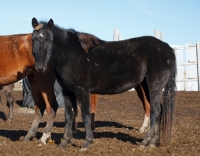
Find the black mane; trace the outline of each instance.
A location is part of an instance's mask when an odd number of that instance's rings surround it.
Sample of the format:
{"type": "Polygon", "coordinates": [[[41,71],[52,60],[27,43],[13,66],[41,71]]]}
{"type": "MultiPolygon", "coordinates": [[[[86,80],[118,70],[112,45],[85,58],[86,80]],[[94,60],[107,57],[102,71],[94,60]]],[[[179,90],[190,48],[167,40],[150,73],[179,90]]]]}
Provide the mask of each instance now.
{"type": "MultiPolygon", "coordinates": [[[[75,36],[78,41],[84,50],[87,52],[96,45],[98,45],[100,43],[106,42],[102,40],[95,36],[94,35],[82,32],[79,32],[72,28],[69,29],[63,28],[55,24],[54,25],[53,31],[55,35],[56,33],[56,36],[59,36],[59,41],[63,42],[63,37],[64,39],[67,35],[71,35],[75,36]]],[[[48,24],[46,21],[41,21],[40,24],[42,24],[42,28],[40,29],[49,29],[48,24]]]]}

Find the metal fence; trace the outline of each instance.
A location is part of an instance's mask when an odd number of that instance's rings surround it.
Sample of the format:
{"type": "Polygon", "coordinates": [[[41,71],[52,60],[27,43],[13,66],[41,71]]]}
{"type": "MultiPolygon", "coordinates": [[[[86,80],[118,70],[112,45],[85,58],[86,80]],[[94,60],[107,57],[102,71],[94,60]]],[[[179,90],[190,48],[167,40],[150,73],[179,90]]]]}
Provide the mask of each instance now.
{"type": "Polygon", "coordinates": [[[196,44],[187,44],[184,46],[177,46],[171,45],[171,47],[175,49],[176,56],[177,62],[177,77],[176,82],[177,86],[177,90],[192,91],[199,91],[200,89],[200,79],[199,75],[200,71],[199,65],[200,53],[200,43],[198,40],[196,44]]]}

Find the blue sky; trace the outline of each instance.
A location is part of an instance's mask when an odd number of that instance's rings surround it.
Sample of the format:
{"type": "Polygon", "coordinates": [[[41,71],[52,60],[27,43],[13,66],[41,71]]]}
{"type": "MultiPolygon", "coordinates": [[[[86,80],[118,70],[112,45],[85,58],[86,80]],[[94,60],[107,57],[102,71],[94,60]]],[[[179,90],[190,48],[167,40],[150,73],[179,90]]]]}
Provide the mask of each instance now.
{"type": "Polygon", "coordinates": [[[154,36],[154,30],[160,30],[163,34],[163,40],[169,44],[184,45],[187,43],[196,43],[196,41],[200,41],[200,0],[53,0],[55,1],[47,0],[17,0],[7,1],[0,1],[0,35],[5,35],[27,33],[31,33],[32,31],[31,21],[34,16],[39,20],[43,20],[48,21],[51,17],[57,25],[64,28],[73,28],[78,31],[90,33],[104,40],[110,41],[113,40],[113,34],[115,28],[119,29],[123,39],[126,39],[141,36],[149,35],[154,36]]]}

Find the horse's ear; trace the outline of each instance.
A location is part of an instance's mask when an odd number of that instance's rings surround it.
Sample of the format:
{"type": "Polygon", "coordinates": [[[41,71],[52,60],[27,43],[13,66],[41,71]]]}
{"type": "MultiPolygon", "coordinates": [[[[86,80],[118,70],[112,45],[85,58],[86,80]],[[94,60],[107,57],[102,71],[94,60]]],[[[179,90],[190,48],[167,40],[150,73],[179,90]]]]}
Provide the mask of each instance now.
{"type": "Polygon", "coordinates": [[[51,31],[53,30],[54,24],[53,20],[51,18],[48,23],[48,25],[51,31]]]}
{"type": "Polygon", "coordinates": [[[36,18],[34,17],[32,20],[32,24],[33,28],[34,28],[39,25],[39,24],[36,18]]]}

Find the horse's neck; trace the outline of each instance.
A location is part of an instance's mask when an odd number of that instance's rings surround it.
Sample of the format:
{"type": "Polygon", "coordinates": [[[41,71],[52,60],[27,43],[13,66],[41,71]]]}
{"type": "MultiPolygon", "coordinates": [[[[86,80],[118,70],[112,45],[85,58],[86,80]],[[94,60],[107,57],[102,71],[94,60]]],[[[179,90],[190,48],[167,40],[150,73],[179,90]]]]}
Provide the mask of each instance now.
{"type": "Polygon", "coordinates": [[[53,47],[53,52],[55,56],[55,57],[59,57],[65,54],[66,55],[68,53],[76,53],[81,50],[77,50],[77,49],[81,49],[81,46],[75,32],[71,31],[73,32],[66,30],[60,30],[56,32],[54,32],[53,47]]]}
{"type": "Polygon", "coordinates": [[[76,44],[78,42],[76,34],[67,30],[62,29],[60,28],[56,28],[54,31],[54,40],[55,42],[63,45],[64,46],[66,46],[66,44],[76,44]]]}

